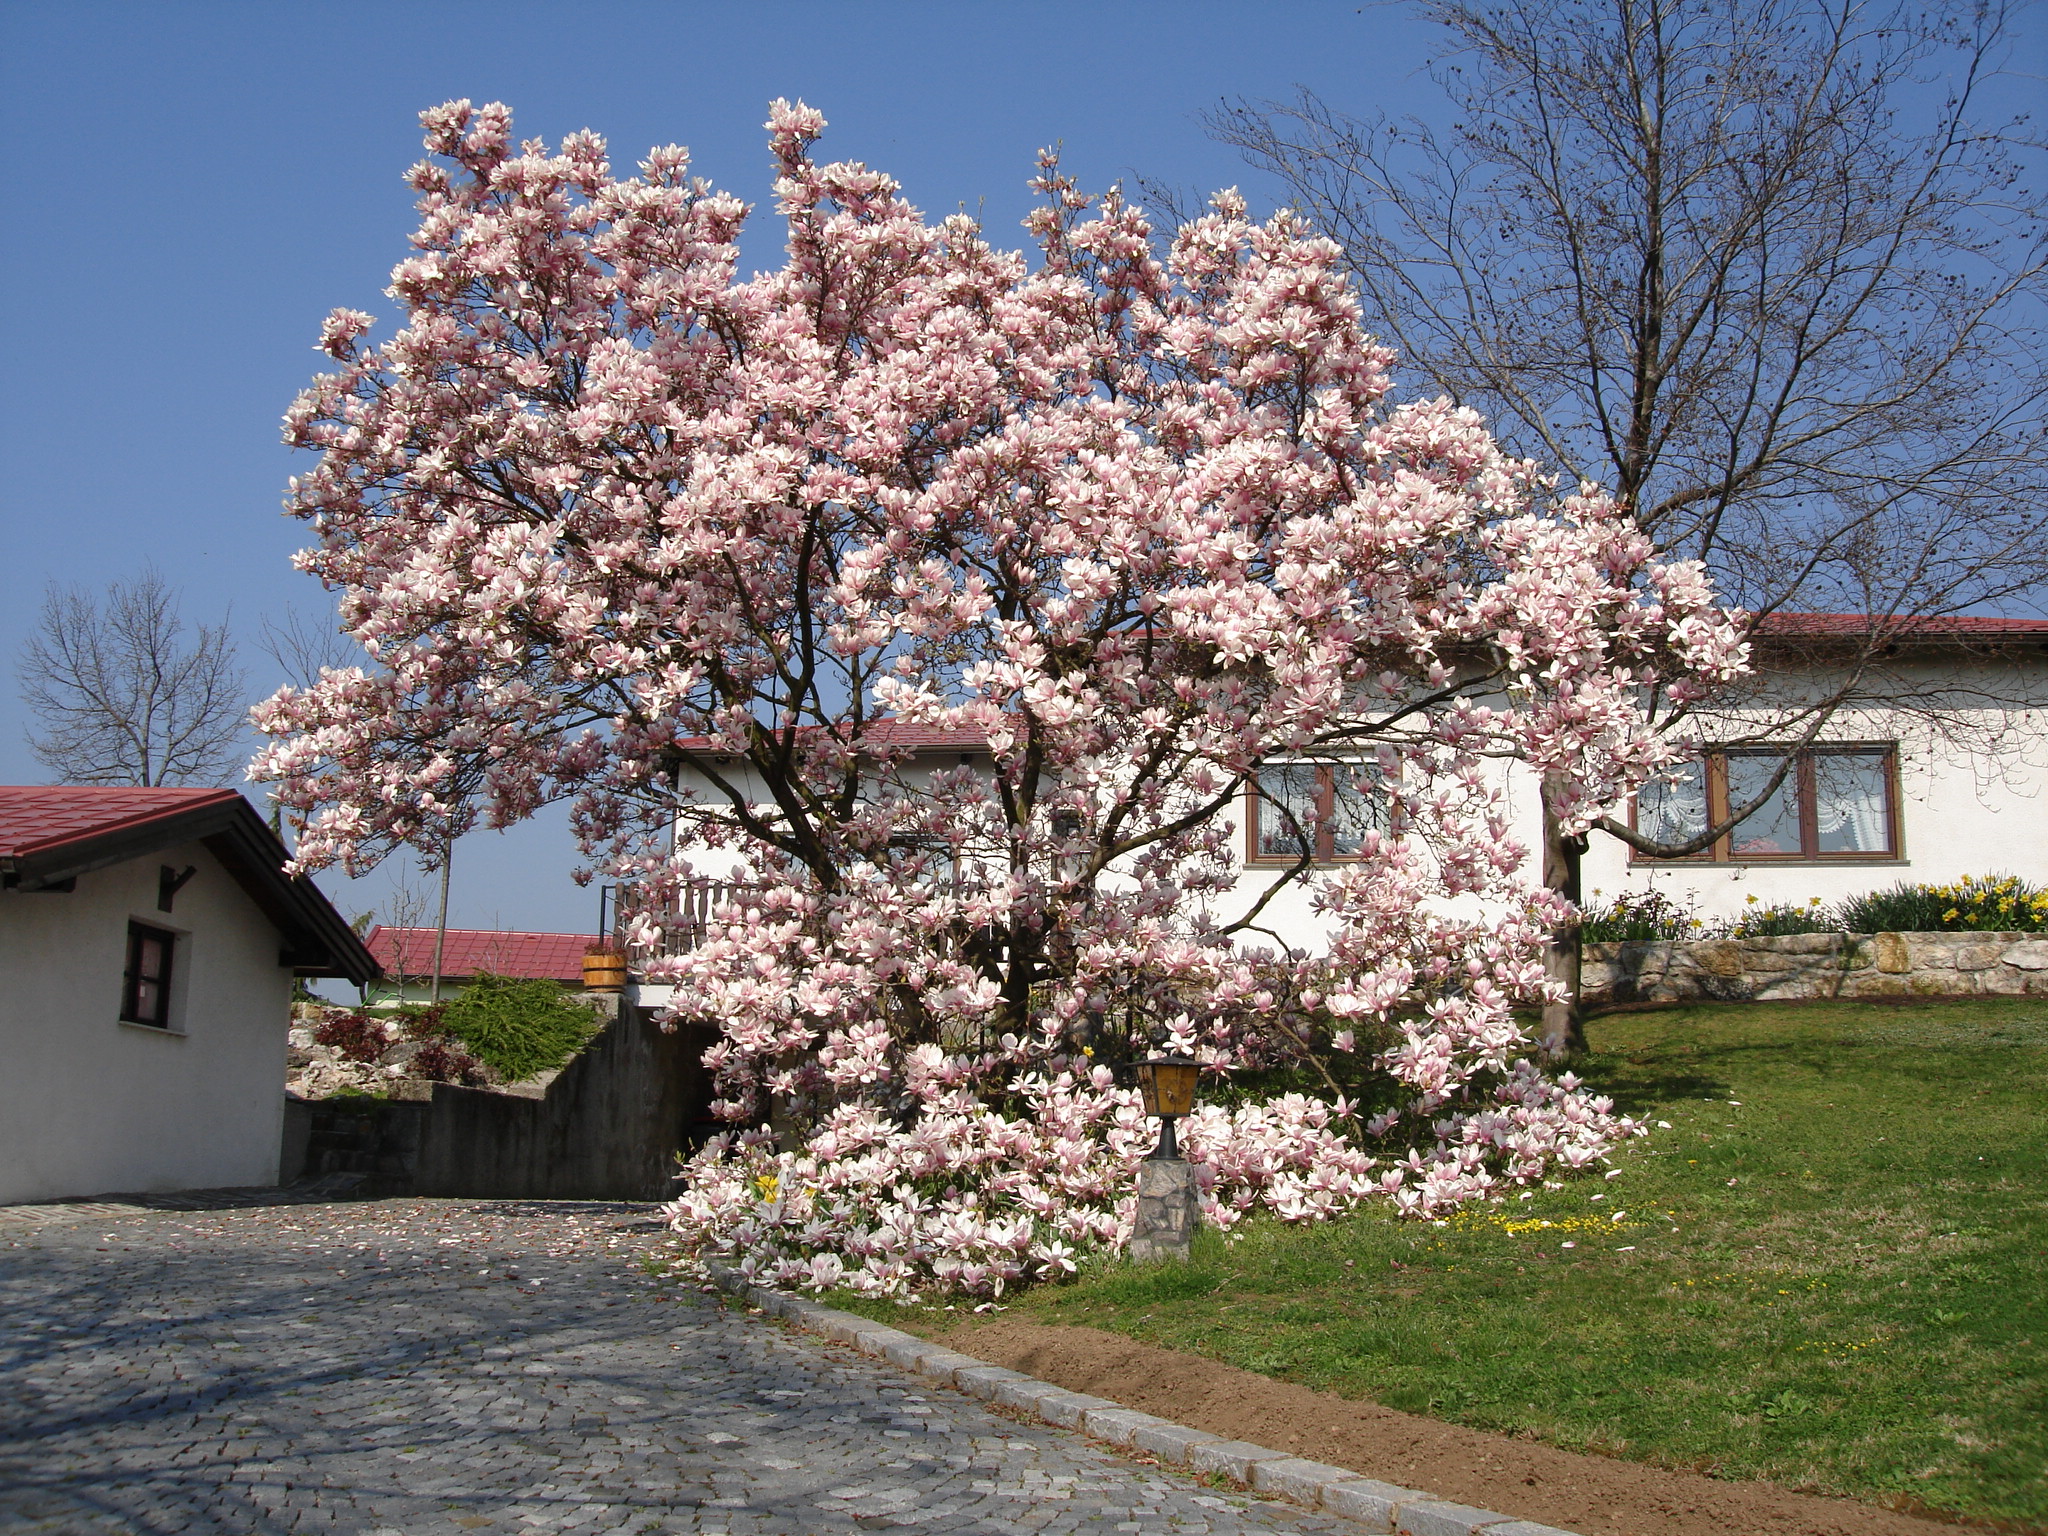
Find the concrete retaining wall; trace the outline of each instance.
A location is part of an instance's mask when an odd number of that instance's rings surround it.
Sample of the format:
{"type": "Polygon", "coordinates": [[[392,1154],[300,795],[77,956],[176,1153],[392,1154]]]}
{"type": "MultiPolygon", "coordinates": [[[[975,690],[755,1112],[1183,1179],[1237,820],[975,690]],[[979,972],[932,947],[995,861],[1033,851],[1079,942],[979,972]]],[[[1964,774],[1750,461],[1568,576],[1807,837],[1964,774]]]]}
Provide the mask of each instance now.
{"type": "Polygon", "coordinates": [[[596,1039],[537,1097],[440,1084],[423,1085],[424,1097],[409,1100],[350,1097],[288,1102],[284,1181],[333,1173],[361,1173],[370,1193],[452,1197],[651,1200],[672,1198],[676,1154],[696,1143],[711,1097],[701,1056],[711,1037],[704,1029],[659,1030],[649,1009],[625,1008],[612,1001],[613,1017],[596,1039]]]}
{"type": "Polygon", "coordinates": [[[2036,933],[1881,933],[1877,934],[1816,934],[1771,938],[1587,943],[1584,950],[1583,997],[1589,1007],[1619,1003],[2048,994],[2048,935],[2036,933]]]}

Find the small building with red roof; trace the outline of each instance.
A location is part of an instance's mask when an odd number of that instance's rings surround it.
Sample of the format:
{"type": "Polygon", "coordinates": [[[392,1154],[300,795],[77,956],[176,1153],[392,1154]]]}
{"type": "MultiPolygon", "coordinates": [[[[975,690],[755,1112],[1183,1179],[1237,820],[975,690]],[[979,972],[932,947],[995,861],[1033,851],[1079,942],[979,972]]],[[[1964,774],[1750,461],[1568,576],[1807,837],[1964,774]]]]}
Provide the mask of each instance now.
{"type": "Polygon", "coordinates": [[[332,977],[366,985],[381,969],[360,938],[310,880],[286,874],[287,850],[247,800],[236,790],[87,786],[0,786],[0,1036],[9,1070],[0,1079],[0,1202],[276,1183],[279,1170],[290,1003],[297,978],[332,977]]]}
{"type": "MultiPolygon", "coordinates": [[[[448,928],[442,941],[439,970],[444,998],[482,974],[518,979],[545,979],[581,987],[583,957],[594,941],[586,934],[448,928]]],[[[364,942],[384,973],[367,991],[367,1000],[375,1007],[428,1000],[441,929],[379,925],[371,929],[364,942]]]]}

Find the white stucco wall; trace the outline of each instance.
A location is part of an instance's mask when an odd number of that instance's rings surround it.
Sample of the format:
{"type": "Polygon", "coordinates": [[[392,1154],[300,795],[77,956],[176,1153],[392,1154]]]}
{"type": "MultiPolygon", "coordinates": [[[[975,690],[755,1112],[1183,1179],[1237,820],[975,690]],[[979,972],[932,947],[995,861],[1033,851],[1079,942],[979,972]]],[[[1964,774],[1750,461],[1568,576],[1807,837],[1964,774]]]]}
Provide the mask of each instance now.
{"type": "MultiPolygon", "coordinates": [[[[2031,654],[2010,660],[1968,658],[1897,666],[1903,684],[1981,698],[1983,708],[1953,710],[1945,734],[1910,712],[1875,710],[1845,712],[1830,722],[1822,742],[1897,743],[1898,858],[1664,863],[1632,860],[1625,843],[1595,831],[1583,865],[1583,886],[1604,901],[1622,892],[1661,888],[1689,902],[1704,919],[1735,917],[1756,902],[1805,904],[1816,895],[1827,904],[1900,882],[1944,882],[1975,874],[2012,873],[2048,884],[2048,667],[2031,654]]],[[[1297,883],[1277,894],[1258,921],[1285,945],[1313,952],[1321,947],[1331,925],[1314,912],[1312,891],[1297,883]]],[[[1274,880],[1277,866],[1251,861],[1243,807],[1232,829],[1241,871],[1235,892],[1216,903],[1216,916],[1227,921],[1243,915],[1274,880]]],[[[1536,776],[1524,767],[1504,765],[1518,839],[1527,851],[1533,877],[1540,859],[1541,827],[1536,776]]],[[[701,849],[695,862],[700,875],[716,879],[732,867],[732,854],[701,849]]],[[[1734,739],[1745,734],[1739,712],[1710,730],[1711,740],[1734,739]]],[[[1798,678],[1808,691],[1826,691],[1835,680],[1814,672],[1798,678]]],[[[1240,945],[1270,947],[1274,938],[1246,933],[1240,945]]],[[[931,767],[952,767],[957,754],[934,754],[931,767]]],[[[750,774],[735,779],[744,792],[762,792],[750,774]]]]}
{"type": "MultiPolygon", "coordinates": [[[[1736,917],[1754,904],[1806,904],[1816,895],[1825,905],[1901,882],[1944,883],[1967,876],[2009,873],[2048,884],[2048,704],[2048,668],[2029,662],[2015,668],[1986,663],[1976,673],[1976,686],[2002,705],[1956,713],[1942,731],[1911,714],[1871,710],[1842,714],[1822,733],[1821,742],[1897,744],[1899,845],[1896,858],[1662,863],[1634,859],[1620,839],[1593,832],[1581,872],[1588,899],[1609,900],[1623,891],[1663,890],[1689,903],[1705,919],[1736,917]]],[[[1260,921],[1295,946],[1314,951],[1329,925],[1313,913],[1309,892],[1297,886],[1277,895],[1260,921]]],[[[1507,773],[1516,837],[1528,851],[1532,877],[1540,857],[1541,827],[1536,775],[1514,766],[1507,773]]],[[[1273,879],[1273,866],[1253,864],[1241,851],[1242,873],[1234,900],[1220,905],[1220,914],[1233,918],[1248,907],[1273,879]]],[[[1243,812],[1238,815],[1237,846],[1245,851],[1243,812]]]]}
{"type": "Polygon", "coordinates": [[[279,1162],[292,973],[279,965],[279,932],[204,847],[193,843],[79,877],[73,893],[0,893],[0,1201],[275,1183],[279,1162]],[[170,1031],[119,1021],[129,920],[176,933],[170,1031]],[[197,867],[169,914],[156,909],[159,867],[197,867]]]}
{"type": "Polygon", "coordinates": [[[1661,889],[1690,902],[1704,918],[1735,917],[1753,903],[1806,905],[1815,896],[1826,904],[1900,883],[1944,883],[1972,875],[2015,874],[2036,882],[2048,882],[2048,708],[2013,708],[1960,719],[1960,728],[1945,736],[1912,717],[1865,711],[1830,724],[1822,741],[1896,743],[1898,844],[1895,858],[1663,863],[1631,859],[1627,846],[1611,836],[1594,833],[1583,866],[1584,886],[1606,900],[1622,890],[1661,889]]]}

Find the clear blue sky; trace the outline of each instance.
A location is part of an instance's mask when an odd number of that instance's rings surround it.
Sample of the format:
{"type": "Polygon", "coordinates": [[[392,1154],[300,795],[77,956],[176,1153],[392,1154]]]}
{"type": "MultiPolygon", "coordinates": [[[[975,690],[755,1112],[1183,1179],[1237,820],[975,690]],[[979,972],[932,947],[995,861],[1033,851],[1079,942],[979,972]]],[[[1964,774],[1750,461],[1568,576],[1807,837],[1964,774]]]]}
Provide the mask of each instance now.
{"type": "MultiPolygon", "coordinates": [[[[928,213],[978,208],[993,236],[1013,239],[1035,150],[1056,140],[1086,187],[1141,174],[1182,186],[1258,185],[1196,118],[1225,96],[1283,96],[1302,83],[1352,111],[1435,114],[1437,94],[1422,70],[1431,34],[1398,8],[1307,0],[1175,0],[733,4],[351,0],[348,4],[6,0],[0,4],[0,128],[7,150],[7,214],[0,249],[9,300],[0,408],[0,783],[42,778],[25,748],[11,668],[45,582],[103,584],[154,562],[183,593],[188,617],[214,619],[230,609],[255,683],[267,683],[256,621],[321,608],[325,594],[287,564],[303,533],[278,507],[294,458],[277,441],[280,414],[318,364],[311,347],[321,316],[339,304],[372,309],[414,223],[401,173],[420,156],[417,111],[451,97],[508,101],[524,136],[597,129],[622,165],[656,142],[689,144],[699,173],[757,204],[767,195],[764,108],[776,95],[806,99],[831,119],[824,150],[886,169],[928,213]]],[[[586,929],[597,899],[568,881],[574,851],[558,817],[512,834],[474,833],[457,852],[452,921],[467,925],[586,929]]],[[[322,882],[351,914],[379,901],[384,881],[322,882]]],[[[778,239],[766,225],[750,256],[772,263],[778,239]]]]}

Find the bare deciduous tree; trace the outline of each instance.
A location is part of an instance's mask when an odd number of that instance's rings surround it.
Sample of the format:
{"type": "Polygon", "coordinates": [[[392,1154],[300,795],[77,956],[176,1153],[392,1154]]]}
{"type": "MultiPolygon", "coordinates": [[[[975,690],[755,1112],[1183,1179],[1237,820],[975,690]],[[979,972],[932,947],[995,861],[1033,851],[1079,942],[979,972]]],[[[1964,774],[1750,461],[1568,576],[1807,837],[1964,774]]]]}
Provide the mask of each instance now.
{"type": "MultiPolygon", "coordinates": [[[[1810,741],[1842,710],[1904,709],[1949,732],[1986,701],[1963,681],[1896,664],[1900,649],[1942,617],[2038,600],[2048,573],[2048,350],[2043,350],[2044,202],[2024,121],[1987,116],[1987,89],[2009,44],[2004,4],[1949,11],[1819,0],[1438,0],[1421,8],[1446,31],[1435,73],[1458,117],[1452,128],[1349,116],[1307,93],[1288,103],[1236,103],[1210,115],[1211,132],[1240,149],[1345,247],[1373,320],[1427,386],[1481,409],[1515,449],[1619,490],[1666,554],[1705,560],[1729,601],[1750,611],[1766,673],[1748,696],[1719,699],[1712,722],[1669,713],[1671,725],[1721,741],[1810,741]],[[1789,616],[1804,611],[1868,616],[1819,626],[1789,616]]],[[[1684,843],[1659,843],[1611,816],[1598,828],[1657,858],[1703,850],[1769,798],[1777,780],[1684,843]]],[[[1545,879],[1576,901],[1583,848],[1546,815],[1545,879]]],[[[1544,1032],[1552,1050],[1579,1043],[1577,1004],[1551,1009],[1544,1032]]],[[[1577,993],[1576,929],[1557,935],[1551,973],[1577,993]]]]}
{"type": "Polygon", "coordinates": [[[135,579],[110,583],[103,601],[81,588],[46,588],[37,627],[24,646],[19,665],[20,695],[37,722],[28,739],[33,754],[59,781],[79,784],[171,786],[224,783],[239,761],[238,740],[245,726],[245,682],[226,623],[188,629],[179,612],[177,595],[152,568],[135,579]]]}
{"type": "Polygon", "coordinates": [[[280,622],[264,617],[261,622],[263,648],[289,684],[304,687],[318,682],[324,670],[363,664],[367,657],[358,644],[339,628],[331,612],[323,618],[311,618],[294,609],[280,622]]]}

